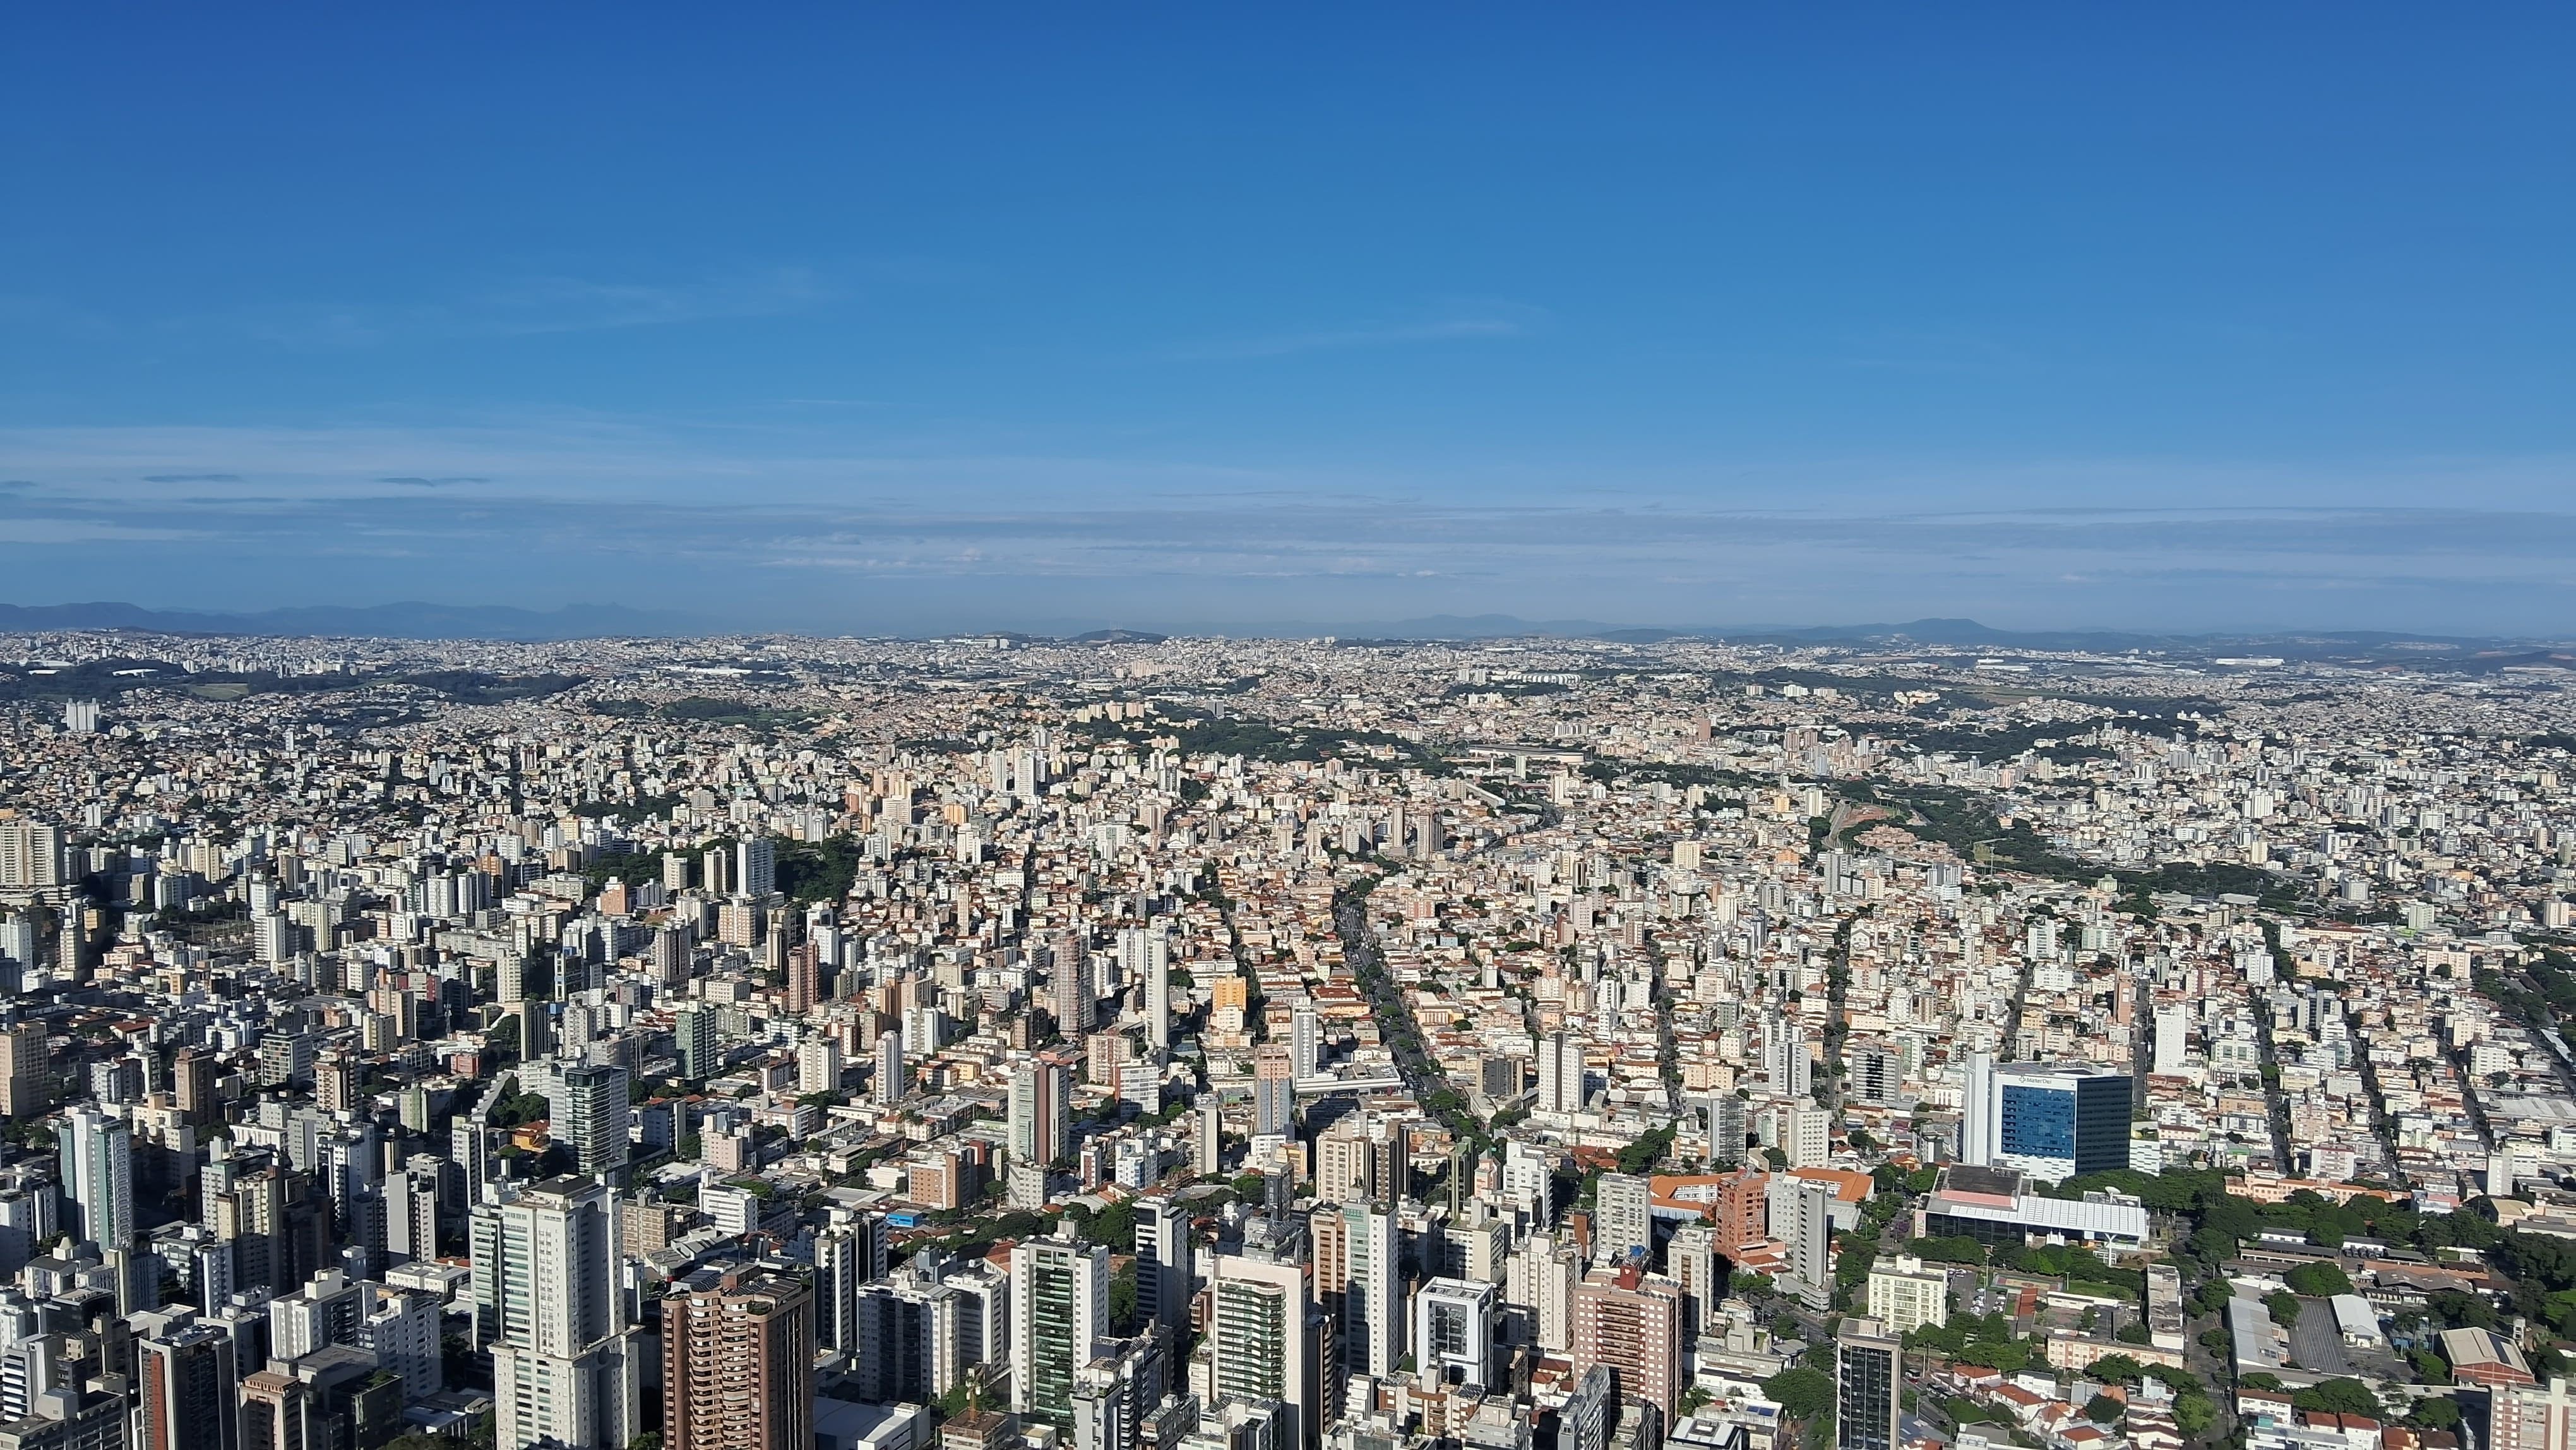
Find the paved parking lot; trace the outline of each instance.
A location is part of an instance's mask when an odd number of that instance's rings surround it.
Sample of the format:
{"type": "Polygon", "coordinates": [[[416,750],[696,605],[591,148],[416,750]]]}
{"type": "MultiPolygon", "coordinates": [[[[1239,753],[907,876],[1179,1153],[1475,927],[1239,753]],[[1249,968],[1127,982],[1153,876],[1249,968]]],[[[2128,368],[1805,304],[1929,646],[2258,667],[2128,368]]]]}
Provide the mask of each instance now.
{"type": "Polygon", "coordinates": [[[2354,1371],[2343,1344],[2331,1304],[2322,1299],[2302,1299],[2302,1313],[2289,1331],[2292,1361],[2300,1368],[2331,1377],[2352,1376],[2354,1371]]]}

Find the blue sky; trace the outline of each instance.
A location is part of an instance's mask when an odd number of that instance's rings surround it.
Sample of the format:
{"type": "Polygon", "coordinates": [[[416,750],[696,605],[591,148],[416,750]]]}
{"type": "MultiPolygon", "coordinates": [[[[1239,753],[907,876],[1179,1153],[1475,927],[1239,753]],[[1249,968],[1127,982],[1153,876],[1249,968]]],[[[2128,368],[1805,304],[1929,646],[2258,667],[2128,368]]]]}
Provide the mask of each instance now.
{"type": "Polygon", "coordinates": [[[2563,7],[1565,6],[173,6],[40,8],[0,51],[0,598],[231,609],[322,603],[630,603],[745,625],[857,630],[1384,621],[1443,612],[1673,624],[1820,623],[1967,614],[2001,626],[2356,627],[2576,634],[2576,235],[2575,13],[2563,7]]]}

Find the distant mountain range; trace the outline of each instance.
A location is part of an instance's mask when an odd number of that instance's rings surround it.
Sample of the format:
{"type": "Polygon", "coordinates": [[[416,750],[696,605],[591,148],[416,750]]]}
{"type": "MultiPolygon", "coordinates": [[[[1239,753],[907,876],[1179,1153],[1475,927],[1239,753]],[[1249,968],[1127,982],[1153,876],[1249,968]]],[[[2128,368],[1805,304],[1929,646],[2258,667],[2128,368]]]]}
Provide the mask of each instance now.
{"type": "Polygon", "coordinates": [[[523,642],[626,636],[689,636],[713,632],[686,615],[611,605],[572,605],[544,612],[501,606],[456,606],[406,602],[368,607],[315,606],[236,614],[152,610],[126,603],[100,602],[41,606],[0,605],[0,631],[107,630],[186,634],[421,639],[482,639],[523,642]]]}
{"type": "Polygon", "coordinates": [[[2394,648],[2409,653],[2452,650],[2552,654],[2544,642],[2463,636],[2441,636],[2382,631],[2300,631],[2182,634],[2109,631],[2017,631],[1994,628],[1969,619],[1927,618],[1908,622],[1796,627],[1772,626],[1636,627],[1577,620],[1530,621],[1490,614],[1473,616],[1440,616],[1334,629],[1264,629],[1261,634],[1331,633],[1340,638],[1433,639],[1461,640],[1524,637],[1586,638],[1642,644],[1683,637],[1807,647],[1841,645],[1899,648],[2113,652],[2144,650],[2203,655],[2234,650],[2297,657],[2367,653],[2394,648]]]}
{"type": "MultiPolygon", "coordinates": [[[[1344,640],[1463,640],[1540,637],[1646,643],[1686,637],[1791,647],[1843,646],[1887,650],[2022,650],[2111,653],[2139,650],[2199,661],[2242,656],[2377,661],[2451,670],[2491,671],[2522,666],[2576,669],[2576,655],[2567,643],[2374,631],[2302,631],[2191,634],[2066,630],[2012,631],[1954,617],[1839,626],[1637,627],[1574,619],[1531,621],[1502,613],[1349,624],[1291,623],[1181,628],[1172,633],[1257,638],[1335,637],[1344,640]]],[[[0,632],[78,629],[196,634],[490,640],[532,642],[605,637],[700,637],[733,631],[686,614],[589,603],[540,612],[504,606],[457,606],[410,602],[367,607],[316,606],[237,614],[151,610],[123,602],[0,607],[0,632]]],[[[1084,644],[1159,644],[1166,635],[1129,628],[1101,628],[1060,638],[1084,644]]],[[[1036,642],[1048,636],[1009,631],[953,631],[1036,642]]]]}
{"type": "Polygon", "coordinates": [[[2127,648],[2130,644],[2106,645],[2105,640],[2145,640],[2147,636],[2100,634],[2024,634],[1994,629],[1971,620],[1925,619],[1908,623],[1810,627],[1746,626],[1665,627],[1626,626],[1576,619],[1531,621],[1500,613],[1467,616],[1439,615],[1402,620],[1336,625],[1308,624],[1265,625],[1216,631],[1220,633],[1268,636],[1331,636],[1347,639],[1439,639],[1456,640],[1531,637],[1579,638],[1648,643],[1674,638],[1706,638],[1753,642],[1777,641],[1810,644],[1893,642],[1939,645],[2040,648],[2127,648]],[[2086,641],[2082,644],[2055,645],[2032,642],[2045,639],[2086,641]]]}

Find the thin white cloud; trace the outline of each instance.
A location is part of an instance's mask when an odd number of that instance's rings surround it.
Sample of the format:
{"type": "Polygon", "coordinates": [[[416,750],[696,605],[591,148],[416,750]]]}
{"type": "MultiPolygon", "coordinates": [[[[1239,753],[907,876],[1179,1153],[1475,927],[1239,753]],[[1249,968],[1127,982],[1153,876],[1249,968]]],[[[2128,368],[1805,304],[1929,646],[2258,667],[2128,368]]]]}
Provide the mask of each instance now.
{"type": "Polygon", "coordinates": [[[170,326],[178,332],[234,331],[277,346],[314,350],[359,349],[420,340],[525,336],[661,326],[789,315],[832,304],[848,296],[851,288],[822,270],[804,266],[775,266],[681,278],[652,280],[553,275],[506,279],[454,296],[394,304],[357,304],[329,301],[287,302],[180,320],[170,326]]]}
{"type": "Polygon", "coordinates": [[[1543,310],[1512,304],[1490,304],[1420,321],[1312,328],[1199,344],[1178,349],[1171,355],[1182,361],[1252,360],[1324,351],[1381,348],[1440,343],[1510,339],[1529,335],[1545,322],[1543,310]]]}
{"type": "Polygon", "coordinates": [[[806,267],[776,267],[744,273],[658,284],[565,277],[536,278],[487,294],[468,310],[467,329],[504,335],[654,326],[722,319],[773,316],[807,310],[839,299],[844,292],[806,267]]]}

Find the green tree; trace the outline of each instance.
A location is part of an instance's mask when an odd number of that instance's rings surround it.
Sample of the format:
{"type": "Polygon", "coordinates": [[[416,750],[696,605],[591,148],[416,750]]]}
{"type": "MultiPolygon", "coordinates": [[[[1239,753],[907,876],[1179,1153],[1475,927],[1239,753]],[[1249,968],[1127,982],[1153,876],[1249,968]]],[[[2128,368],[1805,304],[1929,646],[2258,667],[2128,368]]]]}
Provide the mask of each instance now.
{"type": "Polygon", "coordinates": [[[2216,1419],[2216,1409],[2211,1399],[2203,1393],[2178,1397],[2173,1404],[2172,1411],[2178,1431],[2187,1438],[2198,1438],[2214,1426],[2216,1419]]]}
{"type": "Polygon", "coordinates": [[[1831,1376],[1817,1369],[1801,1367],[1781,1371],[1762,1382],[1762,1390],[1766,1397],[1779,1404],[1788,1416],[1804,1421],[1832,1409],[1837,1388],[1831,1376]]]}
{"type": "Polygon", "coordinates": [[[2423,1429],[2452,1431],[2458,1429],[2462,1416],[2455,1400],[2449,1396],[2435,1396],[2416,1401],[2406,1419],[2408,1423],[2423,1429]]]}
{"type": "Polygon", "coordinates": [[[1667,1125],[1642,1135],[1621,1149],[1618,1156],[1618,1168],[1621,1173],[1633,1176],[1648,1173],[1662,1161],[1675,1136],[1675,1126],[1667,1125]]]}
{"type": "Polygon", "coordinates": [[[1991,1368],[2005,1374],[2013,1374],[2029,1366],[2033,1359],[2032,1351],[2026,1343],[2007,1340],[1981,1340],[1967,1345],[1954,1356],[1959,1362],[1991,1368]]]}
{"type": "Polygon", "coordinates": [[[2313,1261],[2290,1269],[2283,1277],[2289,1288],[2295,1294],[2310,1297],[2325,1297],[2352,1292],[2353,1286],[2347,1274],[2336,1264],[2324,1261],[2313,1261]]]}
{"type": "Polygon", "coordinates": [[[2284,1290],[2277,1290],[2265,1296],[2264,1303],[2272,1320],[2286,1329],[2294,1326],[2300,1315],[2302,1306],[2297,1296],[2284,1290]]]}
{"type": "Polygon", "coordinates": [[[1847,1236],[1836,1257],[1836,1282],[1841,1288],[1852,1288],[1866,1283],[1876,1258],[1876,1244],[1855,1236],[1847,1236]]]}
{"type": "Polygon", "coordinates": [[[2292,1397],[2294,1407],[2300,1410],[2357,1415],[2375,1419],[2382,1418],[2385,1412],[2372,1391],[2358,1380],[2349,1378],[2335,1378],[2296,1390],[2292,1397]]]}
{"type": "Polygon", "coordinates": [[[1134,1240],[1135,1212],[1132,1202],[1122,1201],[1086,1218],[1079,1225],[1080,1236],[1086,1241],[1107,1246],[1116,1254],[1132,1252],[1134,1240]]]}
{"type": "Polygon", "coordinates": [[[1113,1334],[1124,1335],[1133,1333],[1137,1322],[1138,1296],[1137,1274],[1135,1264],[1131,1261],[1113,1274],[1110,1281],[1108,1301],[1108,1313],[1113,1334]]]}
{"type": "Polygon", "coordinates": [[[1984,1421],[1988,1418],[1988,1411],[1976,1402],[1963,1396],[1953,1396],[1940,1401],[1941,1407],[1955,1425],[1963,1426],[1984,1421]]]}
{"type": "Polygon", "coordinates": [[[2178,1395],[2206,1395],[2207,1389],[2201,1382],[2186,1370],[2178,1367],[2159,1364],[2143,1366],[2146,1376],[2157,1380],[2178,1395]]]}
{"type": "Polygon", "coordinates": [[[2117,1423],[2126,1410],[2122,1402],[2106,1393],[2095,1393],[2082,1408],[2082,1412],[2087,1419],[2097,1424],[2108,1425],[2117,1423]]]}
{"type": "Polygon", "coordinates": [[[2244,1240],[2254,1237],[2261,1230],[2262,1220],[2258,1207],[2250,1201],[2221,1193],[2203,1207],[2198,1224],[2186,1243],[2193,1256],[2212,1262],[2234,1256],[2244,1240]]]}

